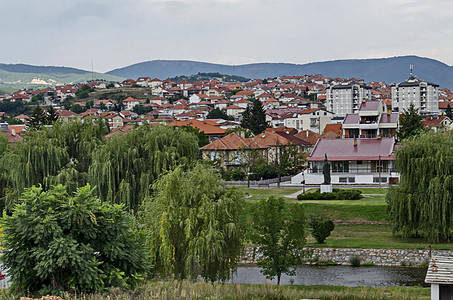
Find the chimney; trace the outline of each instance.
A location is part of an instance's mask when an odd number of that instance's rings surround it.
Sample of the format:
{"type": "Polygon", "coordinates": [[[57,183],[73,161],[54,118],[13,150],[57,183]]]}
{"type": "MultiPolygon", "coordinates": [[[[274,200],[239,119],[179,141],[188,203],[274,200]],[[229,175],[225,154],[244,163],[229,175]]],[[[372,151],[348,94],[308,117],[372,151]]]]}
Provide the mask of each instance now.
{"type": "Polygon", "coordinates": [[[306,131],[306,138],[310,137],[309,136],[309,133],[307,129],[306,131]]]}
{"type": "Polygon", "coordinates": [[[357,138],[354,138],[354,147],[357,147],[358,143],[357,142],[357,138]]]}
{"type": "Polygon", "coordinates": [[[15,129],[11,129],[11,133],[14,137],[16,134],[16,133],[15,129]]]}
{"type": "Polygon", "coordinates": [[[391,106],[387,106],[387,115],[389,116],[392,112],[391,106]]]}

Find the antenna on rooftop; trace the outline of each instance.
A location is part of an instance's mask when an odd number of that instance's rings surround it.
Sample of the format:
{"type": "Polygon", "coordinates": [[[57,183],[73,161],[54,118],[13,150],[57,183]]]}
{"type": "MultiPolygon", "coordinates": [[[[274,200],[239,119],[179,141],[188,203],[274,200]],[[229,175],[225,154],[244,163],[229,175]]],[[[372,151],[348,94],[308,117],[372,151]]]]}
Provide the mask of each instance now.
{"type": "Polygon", "coordinates": [[[410,76],[412,79],[413,75],[413,64],[410,64],[410,76]]]}

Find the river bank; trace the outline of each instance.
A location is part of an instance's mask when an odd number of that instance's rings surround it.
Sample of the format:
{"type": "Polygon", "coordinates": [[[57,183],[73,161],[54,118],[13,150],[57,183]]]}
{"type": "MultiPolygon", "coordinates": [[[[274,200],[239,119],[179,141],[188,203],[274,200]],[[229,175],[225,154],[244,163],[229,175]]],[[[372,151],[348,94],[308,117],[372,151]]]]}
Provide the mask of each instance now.
{"type": "MultiPolygon", "coordinates": [[[[405,249],[370,249],[348,248],[317,248],[307,247],[303,249],[306,250],[309,255],[306,260],[308,264],[313,263],[317,263],[332,262],[341,265],[350,265],[350,261],[351,257],[356,257],[360,259],[361,263],[370,264],[378,266],[426,266],[431,255],[440,256],[453,256],[453,251],[449,250],[427,250],[405,249]]],[[[245,252],[240,262],[243,264],[250,264],[256,262],[256,258],[254,255],[253,247],[248,247],[245,252]]]]}

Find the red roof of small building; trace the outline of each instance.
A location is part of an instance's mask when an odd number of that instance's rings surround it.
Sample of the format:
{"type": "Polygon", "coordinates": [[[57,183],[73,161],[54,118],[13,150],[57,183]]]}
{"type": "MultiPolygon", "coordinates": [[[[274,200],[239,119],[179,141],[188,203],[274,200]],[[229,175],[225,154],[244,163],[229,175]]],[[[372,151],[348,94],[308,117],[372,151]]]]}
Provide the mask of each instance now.
{"type": "Polygon", "coordinates": [[[226,150],[249,149],[266,149],[267,147],[261,145],[255,142],[253,139],[240,137],[236,133],[232,133],[201,148],[201,150],[226,150]]]}

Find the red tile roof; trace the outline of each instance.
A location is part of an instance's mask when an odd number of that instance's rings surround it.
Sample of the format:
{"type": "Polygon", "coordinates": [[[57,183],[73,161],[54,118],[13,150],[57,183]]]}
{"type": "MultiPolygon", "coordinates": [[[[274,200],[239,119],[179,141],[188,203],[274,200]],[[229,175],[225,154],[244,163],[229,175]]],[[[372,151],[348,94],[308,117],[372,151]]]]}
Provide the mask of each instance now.
{"type": "Polygon", "coordinates": [[[236,133],[232,133],[201,148],[201,150],[226,150],[249,149],[265,149],[268,148],[257,143],[252,139],[240,137],[236,133]]]}
{"type": "Polygon", "coordinates": [[[169,124],[169,126],[179,127],[182,126],[186,126],[188,125],[198,129],[206,134],[211,135],[221,135],[225,134],[226,130],[214,125],[220,125],[206,120],[205,121],[201,121],[194,119],[188,119],[190,120],[180,121],[175,121],[169,124]]]}

